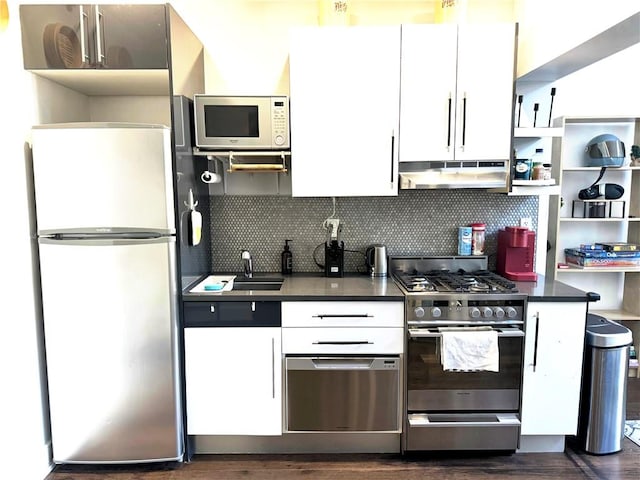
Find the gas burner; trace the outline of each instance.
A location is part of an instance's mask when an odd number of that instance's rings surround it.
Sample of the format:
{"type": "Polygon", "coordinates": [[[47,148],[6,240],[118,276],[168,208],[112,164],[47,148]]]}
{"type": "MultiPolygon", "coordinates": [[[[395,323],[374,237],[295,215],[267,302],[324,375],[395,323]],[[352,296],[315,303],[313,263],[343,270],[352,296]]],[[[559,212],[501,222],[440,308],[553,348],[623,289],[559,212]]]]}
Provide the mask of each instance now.
{"type": "Polygon", "coordinates": [[[470,287],[470,291],[472,292],[483,293],[488,293],[493,290],[488,284],[484,283],[476,283],[470,287]]]}

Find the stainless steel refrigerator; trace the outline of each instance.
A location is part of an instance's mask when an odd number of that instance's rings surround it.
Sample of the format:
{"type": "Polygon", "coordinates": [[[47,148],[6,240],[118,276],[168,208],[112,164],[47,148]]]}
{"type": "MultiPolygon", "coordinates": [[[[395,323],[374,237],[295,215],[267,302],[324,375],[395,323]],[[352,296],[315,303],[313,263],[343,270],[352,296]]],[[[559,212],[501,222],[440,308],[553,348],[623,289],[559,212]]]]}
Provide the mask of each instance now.
{"type": "Polygon", "coordinates": [[[164,126],[114,123],[79,123],[35,126],[32,130],[32,149],[44,327],[53,456],[54,463],[128,463],[181,460],[184,452],[179,374],[176,251],[170,129],[164,126]]]}

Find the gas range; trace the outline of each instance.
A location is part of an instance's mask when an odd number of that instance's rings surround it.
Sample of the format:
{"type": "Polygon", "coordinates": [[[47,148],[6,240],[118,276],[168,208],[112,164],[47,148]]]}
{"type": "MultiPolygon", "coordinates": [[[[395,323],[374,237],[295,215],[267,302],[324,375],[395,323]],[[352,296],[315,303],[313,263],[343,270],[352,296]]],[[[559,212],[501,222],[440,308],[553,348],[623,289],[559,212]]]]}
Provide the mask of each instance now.
{"type": "Polygon", "coordinates": [[[527,295],[519,292],[515,283],[487,270],[487,256],[464,257],[456,256],[390,256],[389,261],[389,270],[392,277],[405,294],[406,302],[406,319],[409,326],[453,324],[462,325],[485,323],[522,323],[527,295]]]}
{"type": "Polygon", "coordinates": [[[403,452],[434,450],[515,450],[518,444],[520,429],[520,391],[524,345],[524,317],[526,309],[527,295],[519,292],[516,284],[487,270],[487,256],[449,257],[396,257],[390,256],[388,272],[405,295],[406,342],[405,365],[406,379],[404,427],[401,444],[403,452]],[[466,368],[463,363],[461,368],[445,368],[443,353],[452,341],[461,341],[467,345],[479,345],[469,351],[483,352],[487,342],[498,342],[493,354],[498,356],[498,370],[488,371],[482,368],[466,368]]]}

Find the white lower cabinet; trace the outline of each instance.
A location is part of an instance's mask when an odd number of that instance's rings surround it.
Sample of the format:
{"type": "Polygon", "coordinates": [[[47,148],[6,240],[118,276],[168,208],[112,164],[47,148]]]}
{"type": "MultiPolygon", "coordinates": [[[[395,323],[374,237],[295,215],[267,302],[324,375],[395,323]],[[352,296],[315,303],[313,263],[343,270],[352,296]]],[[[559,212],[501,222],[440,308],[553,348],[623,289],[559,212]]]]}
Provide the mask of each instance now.
{"type": "Polygon", "coordinates": [[[185,347],[187,431],[189,435],[282,435],[282,376],[281,327],[219,328],[185,328],[185,347]]]}
{"type": "Polygon", "coordinates": [[[527,307],[523,385],[521,431],[521,436],[534,436],[575,435],[577,430],[587,306],[586,302],[532,302],[527,307]]]}

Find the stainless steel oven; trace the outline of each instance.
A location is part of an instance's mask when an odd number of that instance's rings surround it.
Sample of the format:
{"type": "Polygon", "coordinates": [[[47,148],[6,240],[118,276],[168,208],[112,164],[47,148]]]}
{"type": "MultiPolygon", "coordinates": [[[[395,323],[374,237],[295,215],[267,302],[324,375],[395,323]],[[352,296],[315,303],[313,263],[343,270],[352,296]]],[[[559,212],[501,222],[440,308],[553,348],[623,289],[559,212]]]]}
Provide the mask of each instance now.
{"type": "Polygon", "coordinates": [[[400,432],[399,408],[401,381],[401,362],[398,356],[355,357],[351,356],[328,356],[324,357],[286,357],[286,432],[400,432]]]}
{"type": "MultiPolygon", "coordinates": [[[[520,326],[494,324],[488,327],[497,332],[499,352],[499,371],[445,371],[441,363],[441,334],[440,327],[409,328],[407,340],[407,408],[405,450],[516,450],[520,424],[519,417],[520,395],[524,333],[520,326]]],[[[460,328],[472,330],[479,326],[475,325],[460,328]]]]}
{"type": "Polygon", "coordinates": [[[405,419],[402,440],[402,452],[430,450],[516,450],[519,438],[522,371],[524,343],[524,318],[527,296],[517,292],[516,284],[486,270],[486,257],[471,258],[467,257],[390,257],[390,269],[395,280],[405,293],[406,346],[405,353],[406,388],[405,419]],[[450,331],[470,333],[472,343],[477,335],[488,334],[495,343],[494,368],[446,368],[443,364],[443,335],[450,331]]]}

